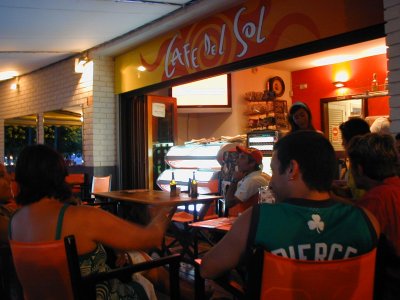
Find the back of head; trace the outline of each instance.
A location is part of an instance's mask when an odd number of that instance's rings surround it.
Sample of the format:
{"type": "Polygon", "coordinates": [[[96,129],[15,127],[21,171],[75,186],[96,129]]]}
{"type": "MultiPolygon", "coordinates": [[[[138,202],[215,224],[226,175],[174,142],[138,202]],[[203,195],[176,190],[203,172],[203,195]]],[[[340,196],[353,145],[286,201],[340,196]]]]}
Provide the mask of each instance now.
{"type": "Polygon", "coordinates": [[[65,178],[68,173],[63,157],[53,149],[45,145],[32,145],[24,148],[18,158],[15,171],[16,180],[19,185],[19,193],[16,199],[18,204],[25,205],[38,201],[44,197],[53,197],[59,200],[64,201],[71,197],[71,189],[65,181],[65,178]]]}
{"type": "Polygon", "coordinates": [[[364,174],[370,178],[376,180],[381,181],[389,177],[395,176],[398,163],[398,158],[393,138],[391,135],[374,133],[370,133],[362,136],[357,136],[352,139],[347,150],[353,168],[357,168],[357,166],[362,166],[364,174]]]}
{"type": "Polygon", "coordinates": [[[339,126],[342,136],[346,144],[355,136],[370,133],[370,129],[369,125],[364,119],[358,118],[352,118],[347,121],[343,123],[339,126]]]}
{"type": "Polygon", "coordinates": [[[321,192],[330,190],[331,186],[336,170],[336,158],[334,150],[330,142],[321,134],[315,131],[307,130],[309,131],[299,131],[291,133],[283,137],[275,144],[274,148],[277,152],[277,157],[280,164],[280,168],[279,172],[282,173],[289,167],[291,160],[295,160],[299,165],[303,180],[307,187],[311,190],[316,190],[321,192]]]}
{"type": "Polygon", "coordinates": [[[292,104],[292,105],[289,110],[288,116],[288,120],[291,128],[291,132],[296,131],[300,129],[298,125],[295,123],[294,118],[294,114],[300,109],[304,109],[306,112],[308,116],[309,124],[309,128],[307,129],[314,130],[315,130],[312,124],[312,117],[310,108],[304,103],[299,101],[292,104]]]}
{"type": "Polygon", "coordinates": [[[387,117],[378,117],[372,124],[370,128],[370,131],[374,133],[386,134],[390,134],[390,119],[387,117]]]}

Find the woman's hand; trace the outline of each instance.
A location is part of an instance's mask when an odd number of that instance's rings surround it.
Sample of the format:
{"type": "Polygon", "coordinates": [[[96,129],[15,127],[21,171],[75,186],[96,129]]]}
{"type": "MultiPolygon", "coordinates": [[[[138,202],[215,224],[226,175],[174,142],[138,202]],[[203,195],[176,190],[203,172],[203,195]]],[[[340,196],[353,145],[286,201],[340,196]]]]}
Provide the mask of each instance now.
{"type": "Polygon", "coordinates": [[[163,237],[168,225],[169,225],[170,219],[170,214],[172,213],[173,207],[167,206],[165,207],[156,207],[158,208],[153,207],[150,211],[150,215],[153,216],[151,221],[148,227],[151,231],[155,238],[160,239],[160,242],[163,237]]]}

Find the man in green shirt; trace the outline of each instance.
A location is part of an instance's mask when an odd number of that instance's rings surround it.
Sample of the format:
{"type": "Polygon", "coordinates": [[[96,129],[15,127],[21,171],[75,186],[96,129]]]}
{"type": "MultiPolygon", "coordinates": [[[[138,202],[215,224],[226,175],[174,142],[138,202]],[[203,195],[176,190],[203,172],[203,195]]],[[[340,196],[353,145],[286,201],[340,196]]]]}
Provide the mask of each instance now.
{"type": "Polygon", "coordinates": [[[249,245],[261,245],[268,251],[275,254],[296,259],[315,260],[325,260],[340,259],[363,254],[375,248],[379,230],[379,226],[375,218],[367,211],[351,205],[336,202],[330,199],[329,192],[336,169],[336,159],[334,149],[327,139],[319,133],[314,131],[298,131],[287,135],[279,140],[275,145],[271,163],[272,175],[270,186],[276,197],[276,204],[264,203],[246,211],[239,217],[225,237],[202,258],[201,275],[205,278],[216,278],[238,266],[244,257],[249,245]]]}

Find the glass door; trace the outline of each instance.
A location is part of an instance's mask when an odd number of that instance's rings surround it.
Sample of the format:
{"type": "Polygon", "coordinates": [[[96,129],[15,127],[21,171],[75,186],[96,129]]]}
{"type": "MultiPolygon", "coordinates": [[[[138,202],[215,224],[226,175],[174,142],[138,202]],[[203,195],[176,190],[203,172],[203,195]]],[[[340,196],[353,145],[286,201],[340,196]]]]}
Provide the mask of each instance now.
{"type": "Polygon", "coordinates": [[[156,183],[158,176],[168,167],[165,161],[165,157],[170,147],[176,144],[177,138],[177,105],[176,98],[170,97],[147,95],[148,137],[148,146],[149,164],[148,168],[149,176],[149,187],[155,189],[159,189],[156,183]]]}

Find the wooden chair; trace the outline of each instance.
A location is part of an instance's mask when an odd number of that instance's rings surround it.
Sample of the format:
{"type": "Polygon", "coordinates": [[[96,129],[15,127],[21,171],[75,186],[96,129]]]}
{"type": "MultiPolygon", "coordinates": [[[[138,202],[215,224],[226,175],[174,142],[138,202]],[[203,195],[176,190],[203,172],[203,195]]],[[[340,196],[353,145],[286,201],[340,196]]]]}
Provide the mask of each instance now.
{"type": "MultiPolygon", "coordinates": [[[[164,252],[172,253],[168,250],[179,244],[182,248],[181,253],[184,257],[186,253],[189,257],[189,263],[193,259],[197,257],[197,241],[194,241],[193,233],[189,224],[193,222],[203,220],[214,219],[219,216],[215,213],[215,204],[208,203],[206,204],[202,204],[202,206],[198,213],[185,211],[181,211],[175,212],[171,219],[171,222],[169,227],[169,231],[171,239],[168,243],[164,240],[163,246],[164,252]]],[[[193,209],[196,210],[196,205],[193,209]]]]}
{"type": "MultiPolygon", "coordinates": [[[[240,299],[281,300],[295,299],[300,300],[338,299],[355,300],[366,300],[373,299],[376,248],[367,254],[347,259],[328,261],[311,261],[290,259],[274,255],[258,247],[251,256],[247,268],[247,278],[244,290],[235,286],[226,278],[219,278],[214,281],[240,299]]],[[[196,300],[204,296],[204,281],[199,274],[199,266],[202,261],[198,260],[196,270],[196,300]]]]}
{"type": "Polygon", "coordinates": [[[129,280],[131,274],[157,267],[169,265],[170,295],[171,299],[180,299],[179,276],[180,256],[177,254],[149,261],[116,269],[103,273],[92,274],[85,277],[81,276],[75,240],[73,236],[68,236],[61,240],[39,243],[29,243],[19,242],[11,240],[10,244],[16,271],[19,279],[23,288],[24,294],[26,300],[49,300],[53,299],[64,300],[85,300],[96,299],[96,283],[102,282],[114,278],[118,278],[122,280],[129,280]]]}

